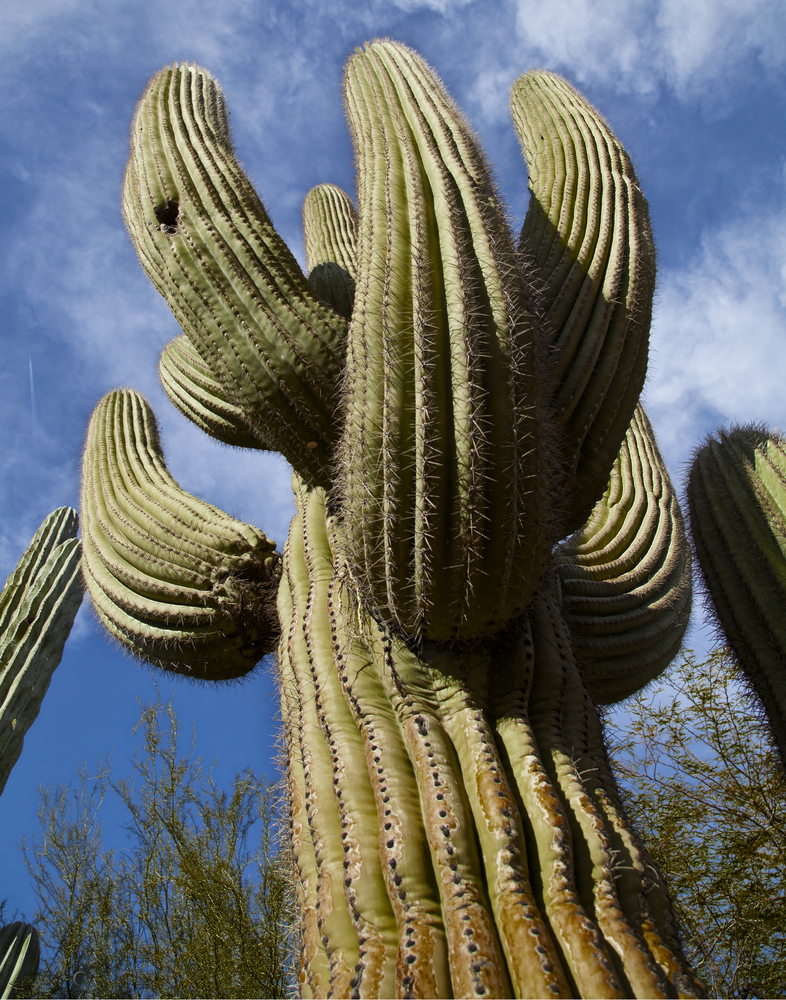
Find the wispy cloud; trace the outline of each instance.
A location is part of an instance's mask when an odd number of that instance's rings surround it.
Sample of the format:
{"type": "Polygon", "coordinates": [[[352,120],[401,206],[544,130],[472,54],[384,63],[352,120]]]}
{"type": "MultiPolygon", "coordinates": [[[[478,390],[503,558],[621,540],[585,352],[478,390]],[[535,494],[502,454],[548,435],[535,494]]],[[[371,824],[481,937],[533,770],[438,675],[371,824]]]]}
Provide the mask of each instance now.
{"type": "Polygon", "coordinates": [[[783,391],[783,353],[786,319],[786,199],[774,210],[769,204],[750,207],[738,218],[705,232],[700,248],[684,268],[671,270],[661,276],[653,327],[653,356],[647,397],[649,407],[659,427],[662,445],[672,459],[682,461],[709,428],[732,422],[760,421],[786,429],[786,402],[783,391]]]}
{"type": "Polygon", "coordinates": [[[711,90],[718,94],[733,86],[733,78],[755,60],[764,71],[782,70],[786,54],[786,7],[778,0],[634,0],[554,0],[546,5],[535,0],[519,0],[517,24],[520,43],[538,50],[547,66],[569,67],[573,77],[580,83],[598,83],[617,88],[646,92],[665,85],[672,88],[686,99],[711,90]]]}

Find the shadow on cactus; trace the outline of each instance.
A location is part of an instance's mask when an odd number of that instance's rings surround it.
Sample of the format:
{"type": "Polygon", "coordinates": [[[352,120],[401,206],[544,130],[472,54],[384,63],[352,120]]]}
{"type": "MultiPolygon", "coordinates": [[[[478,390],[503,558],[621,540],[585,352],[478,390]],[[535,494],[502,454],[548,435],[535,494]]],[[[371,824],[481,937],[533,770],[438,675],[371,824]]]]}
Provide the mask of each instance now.
{"type": "Polygon", "coordinates": [[[373,42],[349,58],[344,98],[356,151],[358,205],[330,184],[308,194],[303,213],[309,276],[305,278],[233,155],[222,91],[206,70],[185,64],[164,69],[150,83],[135,114],[123,202],[127,225],[143,264],[185,331],[161,355],[161,381],[174,404],[205,431],[230,444],[280,451],[293,465],[297,511],[280,562],[266,537],[189,497],[166,473],[148,407],[130,390],[111,394],[97,409],[84,457],[86,578],[97,609],[112,633],[138,655],[171,669],[211,678],[242,672],[277,639],[303,946],[299,988],[304,996],[651,997],[701,994],[682,956],[664,883],[622,813],[594,703],[622,699],[665,669],[680,643],[690,611],[690,562],[682,518],[639,397],[644,380],[655,268],[647,208],[628,158],[601,117],[562,78],[531,72],[513,84],[512,113],[530,171],[531,206],[517,247],[477,138],[439,80],[418,54],[394,42],[373,42]],[[256,566],[236,600],[236,566],[256,566]]]}

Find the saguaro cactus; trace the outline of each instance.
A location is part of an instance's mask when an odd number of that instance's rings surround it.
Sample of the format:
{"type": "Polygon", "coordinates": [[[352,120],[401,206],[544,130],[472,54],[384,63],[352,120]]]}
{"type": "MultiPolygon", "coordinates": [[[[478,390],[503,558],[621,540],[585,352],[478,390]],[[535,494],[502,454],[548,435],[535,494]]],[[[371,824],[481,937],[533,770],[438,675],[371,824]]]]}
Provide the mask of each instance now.
{"type": "Polygon", "coordinates": [[[53,673],[61,660],[64,647],[83,596],[80,568],[80,544],[77,539],[78,515],[72,508],[58,508],[45,519],[0,594],[0,793],[22,751],[24,736],[37,717],[53,673]]]}
{"type": "Polygon", "coordinates": [[[303,276],[233,156],[222,93],[208,72],[191,64],[166,68],[151,81],[134,118],[123,209],[140,258],[184,328],[161,358],[162,383],[175,404],[204,430],[231,444],[279,449],[293,464],[297,512],[279,564],[263,536],[226,524],[218,538],[244,536],[231,554],[222,540],[198,566],[202,532],[194,501],[168,477],[147,406],[130,391],[106,397],[93,418],[84,460],[87,581],[102,616],[135,652],[171,669],[220,677],[225,656],[235,674],[250,668],[277,625],[282,711],[289,750],[292,832],[302,915],[301,993],[314,996],[693,996],[700,988],[684,965],[664,884],[625,818],[607,761],[595,703],[623,698],[664,669],[680,643],[690,606],[690,562],[679,508],[638,398],[644,379],[655,265],[647,208],[628,158],[601,117],[564,80],[547,73],[528,74],[513,85],[513,115],[530,168],[531,205],[517,250],[479,143],[440,81],[417,54],[394,42],[374,42],[351,56],[345,77],[345,99],[357,154],[359,211],[337,187],[320,185],[305,198],[304,215],[309,278],[303,276]],[[242,608],[219,613],[215,581],[234,580],[236,562],[265,568],[243,578],[242,608]],[[194,629],[203,623],[212,643],[209,670],[194,629]],[[253,603],[253,643],[237,621],[253,603]],[[264,612],[277,581],[277,617],[264,612]]]}
{"type": "Polygon", "coordinates": [[[710,437],[694,456],[687,489],[692,539],[720,633],[726,638],[743,670],[761,700],[782,760],[786,766],[786,446],[783,436],[760,426],[741,426],[710,437]]]}

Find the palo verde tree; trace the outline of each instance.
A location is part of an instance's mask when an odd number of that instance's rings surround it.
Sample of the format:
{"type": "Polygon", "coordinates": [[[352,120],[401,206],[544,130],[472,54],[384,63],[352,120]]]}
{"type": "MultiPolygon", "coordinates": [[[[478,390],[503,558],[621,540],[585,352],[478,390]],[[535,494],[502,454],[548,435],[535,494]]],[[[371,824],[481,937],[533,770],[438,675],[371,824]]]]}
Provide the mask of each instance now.
{"type": "Polygon", "coordinates": [[[721,646],[704,660],[686,652],[670,668],[667,681],[625,703],[626,726],[617,728],[610,748],[615,772],[621,780],[624,805],[667,879],[688,955],[713,997],[774,997],[786,994],[786,872],[783,862],[786,846],[786,774],[778,764],[772,729],[765,724],[762,704],[740,676],[733,656],[721,646]]]}
{"type": "Polygon", "coordinates": [[[178,720],[172,708],[156,703],[144,705],[135,730],[142,733],[143,748],[135,753],[131,779],[112,780],[110,763],[101,760],[90,778],[85,765],[79,772],[79,786],[41,789],[40,834],[22,848],[38,901],[36,917],[43,953],[40,973],[26,997],[283,997],[292,992],[292,878],[286,850],[280,851],[276,834],[278,803],[276,790],[248,770],[236,776],[228,792],[220,789],[192,752],[181,745],[178,720]],[[109,796],[122,806],[127,839],[123,849],[106,850],[103,843],[101,806],[109,796]]]}
{"type": "Polygon", "coordinates": [[[610,997],[694,996],[701,991],[682,955],[664,882],[625,817],[606,757],[596,705],[625,697],[664,670],[680,644],[690,609],[690,558],[678,504],[639,399],[645,376],[655,265],[647,207],[628,157],[598,113],[565,81],[544,71],[524,75],[513,84],[512,113],[529,169],[532,198],[517,247],[478,140],[439,80],[416,52],[379,40],[352,54],[345,73],[345,103],[357,155],[357,203],[329,184],[308,193],[303,212],[309,273],[305,278],[233,155],[223,94],[209,72],[193,65],[167,67],[152,79],[136,111],[122,205],[140,260],[184,329],[161,355],[161,379],[173,403],[207,432],[230,445],[279,451],[292,463],[297,512],[281,555],[265,535],[187,494],[167,473],[151,407],[131,389],[108,394],[92,416],[84,455],[82,513],[85,576],[97,614],[115,637],[152,664],[210,681],[240,676],[276,646],[288,753],[291,824],[302,924],[301,992],[311,996],[610,997]]]}

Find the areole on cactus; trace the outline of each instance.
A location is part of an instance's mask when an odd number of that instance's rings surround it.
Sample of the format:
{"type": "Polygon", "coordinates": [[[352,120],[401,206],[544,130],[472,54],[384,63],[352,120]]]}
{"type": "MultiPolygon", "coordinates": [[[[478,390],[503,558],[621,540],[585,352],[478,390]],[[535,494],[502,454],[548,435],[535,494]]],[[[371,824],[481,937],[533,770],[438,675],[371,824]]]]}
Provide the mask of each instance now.
{"type": "Polygon", "coordinates": [[[478,140],[432,70],[409,48],[384,40],[356,52],[347,64],[345,98],[358,166],[358,207],[332,184],[314,188],[303,206],[309,280],[279,237],[233,154],[222,93],[208,71],[188,64],[164,69],[149,84],[134,119],[123,209],[142,262],[184,329],[161,357],[162,384],[177,407],[207,432],[230,444],[281,451],[293,465],[297,512],[280,562],[265,537],[184,493],[165,470],[150,410],[132,391],[110,394],[94,415],[84,457],[86,578],[99,612],[116,637],[153,663],[209,679],[242,674],[277,634],[282,711],[289,752],[292,835],[302,919],[301,992],[313,996],[694,996],[702,992],[683,960],[663,882],[624,816],[606,757],[594,699],[608,703],[633,692],[665,668],[679,645],[690,607],[690,562],[682,518],[639,399],[645,372],[655,265],[647,208],[627,156],[600,116],[563,79],[531,72],[513,85],[512,110],[530,170],[531,204],[517,249],[478,140]]]}

